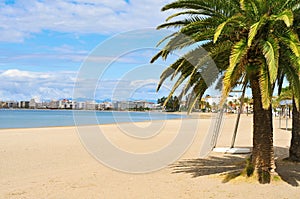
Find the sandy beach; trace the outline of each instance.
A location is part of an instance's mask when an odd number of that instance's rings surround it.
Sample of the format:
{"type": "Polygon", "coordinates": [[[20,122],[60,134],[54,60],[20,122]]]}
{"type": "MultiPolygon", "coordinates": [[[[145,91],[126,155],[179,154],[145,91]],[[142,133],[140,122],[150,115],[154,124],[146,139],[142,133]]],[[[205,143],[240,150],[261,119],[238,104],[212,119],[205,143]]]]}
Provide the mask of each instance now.
{"type": "MultiPolygon", "coordinates": [[[[246,155],[235,155],[212,152],[206,159],[199,158],[200,149],[211,124],[210,116],[197,118],[197,114],[191,119],[187,119],[192,123],[196,120],[201,121],[197,127],[197,134],[192,144],[184,154],[176,161],[157,171],[141,174],[132,174],[115,170],[102,164],[89,154],[82,144],[75,127],[36,128],[32,129],[6,129],[0,130],[0,198],[11,199],[30,199],[51,198],[55,199],[76,198],[152,198],[233,198],[299,199],[300,195],[300,164],[281,161],[287,156],[291,132],[278,128],[278,119],[274,119],[274,142],[277,161],[277,172],[281,178],[268,185],[262,185],[252,181],[247,182],[239,177],[235,178],[228,174],[237,172],[243,168],[246,155]]],[[[169,120],[164,122],[158,134],[146,139],[137,139],[122,132],[126,125],[120,126],[114,124],[106,125],[101,125],[101,129],[107,138],[115,145],[124,150],[135,153],[145,153],[162,149],[175,137],[178,130],[182,124],[177,120],[169,120]]],[[[252,147],[252,116],[242,115],[241,121],[236,141],[236,147],[252,147]]],[[[222,129],[217,145],[219,147],[229,146],[232,138],[236,115],[227,115],[223,124],[222,129]]],[[[134,123],[141,127],[154,126],[161,121],[151,122],[134,123]]]]}

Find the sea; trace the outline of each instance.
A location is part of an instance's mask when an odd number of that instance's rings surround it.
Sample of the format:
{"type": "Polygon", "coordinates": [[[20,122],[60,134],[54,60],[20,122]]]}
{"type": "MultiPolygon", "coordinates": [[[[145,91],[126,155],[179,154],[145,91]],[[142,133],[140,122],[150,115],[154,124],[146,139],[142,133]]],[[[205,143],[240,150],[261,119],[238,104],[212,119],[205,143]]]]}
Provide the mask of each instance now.
{"type": "Polygon", "coordinates": [[[137,122],[157,120],[162,120],[177,119],[187,117],[180,114],[172,114],[157,112],[137,112],[115,111],[94,111],[72,110],[34,110],[6,109],[0,109],[0,129],[17,128],[28,128],[51,127],[65,126],[86,125],[111,124],[123,122],[137,122]]]}

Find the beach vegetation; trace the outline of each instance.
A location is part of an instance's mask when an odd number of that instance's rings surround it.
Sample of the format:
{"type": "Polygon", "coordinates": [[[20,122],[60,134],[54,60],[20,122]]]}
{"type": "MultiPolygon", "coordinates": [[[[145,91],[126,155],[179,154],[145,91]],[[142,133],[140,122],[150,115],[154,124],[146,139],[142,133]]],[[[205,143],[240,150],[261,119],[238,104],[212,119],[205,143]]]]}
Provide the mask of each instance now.
{"type": "Polygon", "coordinates": [[[177,96],[170,96],[168,97],[163,97],[158,99],[157,102],[159,104],[163,107],[164,107],[165,111],[170,112],[172,112],[179,111],[180,105],[180,104],[179,100],[177,96]]]}
{"type": "Polygon", "coordinates": [[[253,147],[250,165],[254,167],[247,174],[256,176],[260,183],[270,183],[271,175],[275,168],[273,141],[272,102],[273,92],[276,84],[284,76],[289,82],[294,91],[295,106],[300,108],[300,83],[299,79],[300,41],[294,25],[295,18],[300,10],[300,2],[296,0],[229,0],[225,1],[217,0],[178,0],[164,6],[161,11],[174,10],[180,10],[175,14],[171,15],[164,24],[160,25],[157,29],[171,28],[176,31],[159,43],[164,47],[151,59],[151,63],[160,58],[167,59],[169,54],[180,49],[188,49],[187,53],[179,58],[162,73],[158,89],[167,78],[175,80],[170,96],[184,83],[179,99],[189,92],[193,93],[188,105],[191,112],[196,102],[200,100],[207,89],[221,76],[221,82],[218,86],[222,85],[222,105],[232,89],[238,86],[249,86],[252,92],[253,108],[253,147]],[[209,79],[205,73],[213,68],[208,57],[212,58],[219,74],[214,77],[212,71],[209,79]]]}

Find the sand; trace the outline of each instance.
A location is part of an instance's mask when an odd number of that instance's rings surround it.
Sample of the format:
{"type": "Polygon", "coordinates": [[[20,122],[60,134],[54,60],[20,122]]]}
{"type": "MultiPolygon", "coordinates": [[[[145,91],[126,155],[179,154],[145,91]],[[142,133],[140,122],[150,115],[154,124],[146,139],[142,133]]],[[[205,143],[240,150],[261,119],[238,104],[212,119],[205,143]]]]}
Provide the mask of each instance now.
{"type": "MultiPolygon", "coordinates": [[[[185,198],[269,198],[284,198],[295,199],[300,197],[300,165],[295,163],[282,162],[282,158],[287,157],[290,138],[290,131],[283,130],[278,128],[278,120],[274,119],[274,140],[277,162],[277,172],[281,178],[268,185],[261,185],[254,181],[236,178],[234,174],[243,168],[246,155],[235,155],[211,152],[205,159],[199,158],[200,150],[211,123],[210,116],[206,116],[199,120],[197,114],[191,119],[186,120],[188,126],[185,130],[187,134],[194,130],[193,124],[196,120],[201,121],[197,127],[197,134],[192,144],[184,154],[176,161],[157,171],[139,174],[134,174],[118,171],[103,165],[92,156],[82,144],[75,127],[36,128],[32,129],[8,129],[0,130],[0,198],[32,199],[49,198],[57,199],[74,198],[185,198]]],[[[122,132],[125,128],[130,128],[130,124],[114,125],[102,125],[101,130],[113,144],[123,150],[135,153],[147,153],[161,150],[175,139],[178,128],[183,124],[178,120],[165,121],[158,134],[142,139],[137,139],[122,132]]],[[[252,116],[242,115],[240,126],[235,146],[242,147],[251,147],[252,116]]],[[[222,147],[230,145],[235,121],[235,115],[228,115],[224,122],[217,146],[222,147]]],[[[140,127],[146,127],[150,125],[157,126],[162,125],[158,120],[151,123],[145,122],[134,124],[140,127]]]]}

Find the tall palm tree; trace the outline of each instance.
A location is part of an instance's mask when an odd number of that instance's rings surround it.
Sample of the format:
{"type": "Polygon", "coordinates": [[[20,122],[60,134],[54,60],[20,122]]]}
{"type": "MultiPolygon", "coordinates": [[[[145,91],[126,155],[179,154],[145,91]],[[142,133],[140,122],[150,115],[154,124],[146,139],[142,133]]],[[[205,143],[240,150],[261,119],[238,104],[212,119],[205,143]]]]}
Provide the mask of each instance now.
{"type": "MultiPolygon", "coordinates": [[[[253,148],[251,161],[260,183],[270,183],[271,169],[274,169],[273,132],[271,101],[275,82],[281,74],[285,74],[296,91],[295,98],[298,105],[299,101],[300,89],[298,74],[300,50],[300,43],[297,35],[292,27],[295,12],[299,10],[299,0],[227,0],[226,2],[218,0],[178,0],[163,7],[162,11],[173,9],[179,9],[183,10],[169,17],[166,22],[157,28],[175,28],[179,30],[162,41],[166,43],[163,48],[157,55],[153,57],[152,62],[160,57],[166,59],[171,52],[184,48],[191,49],[187,54],[177,60],[163,72],[158,90],[166,78],[178,76],[170,95],[187,79],[186,85],[182,91],[181,95],[185,95],[189,89],[195,93],[193,102],[202,96],[206,89],[216,78],[212,78],[207,83],[201,72],[210,68],[206,55],[200,54],[203,47],[213,59],[220,72],[226,70],[225,74],[221,73],[223,77],[223,102],[233,88],[239,84],[250,84],[252,92],[254,113],[253,120],[253,148]],[[186,18],[169,22],[169,20],[182,15],[186,18]],[[289,63],[282,68],[280,63],[289,63]]],[[[193,106],[194,102],[188,105],[193,106]]]]}

